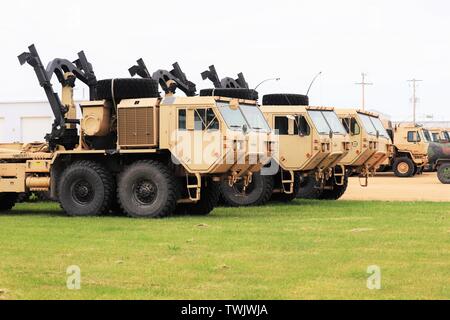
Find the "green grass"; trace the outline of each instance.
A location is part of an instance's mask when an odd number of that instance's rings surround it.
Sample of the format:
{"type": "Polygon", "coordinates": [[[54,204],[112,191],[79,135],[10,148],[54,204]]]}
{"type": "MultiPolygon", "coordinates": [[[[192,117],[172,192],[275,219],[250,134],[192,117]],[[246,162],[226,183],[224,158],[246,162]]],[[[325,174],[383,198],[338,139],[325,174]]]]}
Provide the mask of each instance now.
{"type": "Polygon", "coordinates": [[[12,213],[0,216],[0,299],[394,299],[450,299],[450,203],[404,203],[340,201],[331,202],[299,201],[292,204],[238,209],[218,208],[209,217],[182,217],[158,220],[137,220],[119,217],[73,218],[64,217],[55,204],[20,204],[12,213]],[[78,264],[82,273],[82,290],[72,291],[66,288],[66,267],[78,264]],[[366,285],[368,265],[379,265],[382,272],[382,290],[368,290],[366,285]]]}

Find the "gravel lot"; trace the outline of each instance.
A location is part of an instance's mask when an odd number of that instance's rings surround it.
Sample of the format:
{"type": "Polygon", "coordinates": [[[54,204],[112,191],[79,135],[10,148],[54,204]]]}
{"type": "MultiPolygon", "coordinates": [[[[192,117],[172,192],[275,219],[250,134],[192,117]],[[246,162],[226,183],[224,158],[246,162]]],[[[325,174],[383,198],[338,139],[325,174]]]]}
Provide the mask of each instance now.
{"type": "Polygon", "coordinates": [[[350,178],[349,187],[346,193],[342,198],[344,200],[371,200],[394,201],[450,201],[450,185],[441,184],[437,177],[437,173],[425,173],[420,176],[416,176],[412,178],[398,178],[389,173],[383,173],[374,177],[369,180],[369,186],[365,188],[359,186],[359,179],[354,177],[350,178]]]}

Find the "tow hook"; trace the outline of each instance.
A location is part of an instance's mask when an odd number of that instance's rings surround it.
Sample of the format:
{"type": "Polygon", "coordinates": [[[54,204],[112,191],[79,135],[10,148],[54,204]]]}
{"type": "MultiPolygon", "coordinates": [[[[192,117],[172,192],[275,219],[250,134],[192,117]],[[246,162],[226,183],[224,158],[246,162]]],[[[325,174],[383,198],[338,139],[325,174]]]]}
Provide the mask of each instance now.
{"type": "Polygon", "coordinates": [[[236,182],[237,182],[238,178],[238,174],[237,172],[233,172],[231,176],[229,176],[228,183],[230,187],[233,187],[236,182]]]}

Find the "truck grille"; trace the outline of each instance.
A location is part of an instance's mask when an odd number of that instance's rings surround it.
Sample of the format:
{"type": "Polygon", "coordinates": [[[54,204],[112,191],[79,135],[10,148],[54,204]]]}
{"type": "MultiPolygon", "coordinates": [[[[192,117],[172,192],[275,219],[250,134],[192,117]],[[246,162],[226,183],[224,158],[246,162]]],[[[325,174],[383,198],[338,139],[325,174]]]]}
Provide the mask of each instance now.
{"type": "Polygon", "coordinates": [[[155,120],[157,117],[155,107],[127,107],[127,108],[118,108],[118,143],[121,148],[130,148],[151,147],[156,146],[157,142],[158,130],[157,124],[155,120]]]}

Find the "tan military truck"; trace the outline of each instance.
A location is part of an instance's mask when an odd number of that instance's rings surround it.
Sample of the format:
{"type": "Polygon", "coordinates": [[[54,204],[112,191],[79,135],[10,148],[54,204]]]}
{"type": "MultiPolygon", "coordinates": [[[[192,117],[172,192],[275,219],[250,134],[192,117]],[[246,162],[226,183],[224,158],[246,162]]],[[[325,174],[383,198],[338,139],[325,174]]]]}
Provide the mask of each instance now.
{"type": "Polygon", "coordinates": [[[237,184],[234,188],[221,184],[221,193],[226,203],[233,206],[254,205],[260,205],[271,199],[282,201],[290,201],[298,197],[299,192],[309,193],[317,191],[311,187],[310,179],[323,188],[329,184],[329,197],[339,197],[345,192],[347,180],[343,169],[337,165],[340,160],[351,149],[347,134],[332,108],[307,106],[306,97],[301,95],[265,95],[263,99],[263,104],[261,108],[269,124],[275,130],[279,147],[274,157],[270,167],[263,169],[262,174],[254,177],[252,183],[246,190],[239,189],[237,184]],[[284,98],[289,97],[290,102],[296,105],[288,105],[284,98]]]}
{"type": "Polygon", "coordinates": [[[341,160],[340,164],[345,166],[350,172],[350,174],[357,174],[366,180],[361,184],[366,187],[368,183],[368,177],[376,171],[393,153],[393,147],[391,139],[388,133],[384,127],[377,113],[370,112],[354,109],[336,109],[336,111],[350,137],[352,147],[349,153],[341,160]]]}
{"type": "MultiPolygon", "coordinates": [[[[294,199],[301,193],[305,194],[316,193],[319,188],[328,190],[324,196],[332,198],[338,198],[345,192],[347,180],[343,166],[337,166],[338,161],[350,150],[350,143],[346,132],[332,108],[320,107],[309,107],[309,100],[307,96],[298,94],[272,94],[263,96],[261,109],[271,128],[276,132],[278,147],[270,164],[264,167],[261,173],[253,175],[251,184],[247,186],[237,183],[233,186],[221,183],[221,196],[225,203],[232,206],[262,205],[271,199],[283,201],[290,201],[294,199]]],[[[251,92],[243,74],[239,73],[237,79],[229,78],[220,79],[214,66],[210,66],[208,70],[202,73],[202,78],[213,82],[215,88],[237,88],[251,92]]],[[[255,94],[252,99],[259,99],[255,94]]]]}
{"type": "MultiPolygon", "coordinates": [[[[376,170],[392,153],[393,148],[391,140],[388,134],[384,128],[378,115],[374,113],[353,109],[335,109],[336,112],[350,138],[351,146],[350,150],[341,160],[338,164],[342,171],[345,172],[345,181],[342,187],[332,188],[328,185],[320,186],[317,182],[313,190],[310,186],[310,192],[305,195],[299,195],[299,197],[304,198],[328,200],[336,200],[343,195],[348,184],[348,177],[352,175],[358,175],[360,179],[360,183],[362,187],[368,186],[368,182],[369,176],[374,174],[376,170]]],[[[311,184],[315,181],[310,179],[309,183],[311,184]]]]}
{"type": "Polygon", "coordinates": [[[241,99],[214,96],[202,97],[177,97],[173,95],[179,82],[188,95],[193,95],[192,83],[184,82],[180,69],[166,74],[168,84],[165,98],[159,96],[157,79],[114,79],[97,81],[90,65],[82,52],[74,63],[64,59],[54,59],[45,70],[34,46],[30,46],[29,51],[19,56],[20,63],[33,66],[40,83],[46,93],[55,116],[52,132],[46,136],[47,143],[35,145],[0,145],[0,210],[10,210],[14,205],[18,193],[30,191],[50,191],[53,198],[58,200],[67,214],[73,216],[87,216],[105,213],[118,203],[125,213],[133,217],[164,217],[176,212],[202,215],[209,214],[216,204],[219,196],[218,184],[224,180],[231,185],[240,178],[248,184],[254,172],[258,172],[265,163],[271,146],[268,132],[256,130],[242,116],[242,104],[250,114],[264,116],[254,102],[241,99]],[[78,120],[73,99],[73,88],[77,79],[89,85],[91,100],[80,104],[82,117],[78,120]],[[257,151],[246,149],[250,134],[257,135],[265,148],[257,151]],[[62,101],[52,89],[51,78],[55,74],[62,86],[62,101]],[[238,152],[243,155],[238,163],[234,155],[238,152]]]}
{"type": "Polygon", "coordinates": [[[408,123],[403,123],[392,125],[392,122],[385,119],[383,119],[383,124],[391,138],[394,146],[394,151],[390,158],[383,163],[384,167],[382,171],[392,170],[397,177],[411,177],[422,172],[428,161],[428,151],[431,140],[429,132],[421,126],[408,123]]]}

